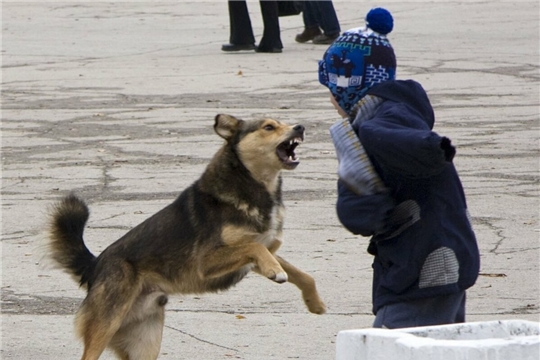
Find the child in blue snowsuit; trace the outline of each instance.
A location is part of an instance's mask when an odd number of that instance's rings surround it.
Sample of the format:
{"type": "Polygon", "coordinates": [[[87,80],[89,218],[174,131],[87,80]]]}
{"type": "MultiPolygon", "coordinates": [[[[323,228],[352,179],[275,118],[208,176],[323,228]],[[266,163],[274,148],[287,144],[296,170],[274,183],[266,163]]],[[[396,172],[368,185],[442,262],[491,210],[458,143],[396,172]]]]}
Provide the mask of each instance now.
{"type": "Polygon", "coordinates": [[[367,251],[374,256],[372,298],[375,317],[374,327],[399,328],[465,322],[465,291],[475,283],[479,270],[479,251],[468,213],[464,191],[452,160],[456,152],[450,140],[433,132],[434,113],[426,93],[419,83],[411,80],[395,80],[396,62],[393,50],[386,36],[393,29],[393,18],[387,10],[378,7],[367,14],[365,28],[352,29],[344,33],[329,47],[319,65],[319,81],[330,89],[332,102],[344,119],[335,123],[330,130],[339,160],[337,214],[341,223],[352,233],[371,237],[367,251]]]}

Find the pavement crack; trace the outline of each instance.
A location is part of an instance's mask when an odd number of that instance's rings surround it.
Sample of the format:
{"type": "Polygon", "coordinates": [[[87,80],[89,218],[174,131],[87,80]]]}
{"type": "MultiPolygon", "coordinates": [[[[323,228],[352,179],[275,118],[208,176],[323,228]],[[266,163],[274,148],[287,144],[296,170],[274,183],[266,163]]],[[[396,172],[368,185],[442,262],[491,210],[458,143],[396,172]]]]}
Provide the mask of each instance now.
{"type": "Polygon", "coordinates": [[[17,231],[15,232],[10,234],[6,234],[1,236],[1,241],[8,241],[20,239],[24,238],[28,236],[24,231],[17,231]]]}
{"type": "Polygon", "coordinates": [[[192,338],[198,341],[225,349],[237,352],[239,351],[236,349],[224,346],[198,337],[185,331],[178,329],[168,325],[163,326],[165,327],[183,334],[192,338]]]}
{"type": "Polygon", "coordinates": [[[503,254],[503,252],[499,252],[498,249],[507,238],[503,234],[504,229],[496,226],[492,222],[499,219],[495,219],[484,217],[473,217],[474,221],[487,227],[496,235],[497,240],[494,246],[488,252],[497,255],[503,254]]]}

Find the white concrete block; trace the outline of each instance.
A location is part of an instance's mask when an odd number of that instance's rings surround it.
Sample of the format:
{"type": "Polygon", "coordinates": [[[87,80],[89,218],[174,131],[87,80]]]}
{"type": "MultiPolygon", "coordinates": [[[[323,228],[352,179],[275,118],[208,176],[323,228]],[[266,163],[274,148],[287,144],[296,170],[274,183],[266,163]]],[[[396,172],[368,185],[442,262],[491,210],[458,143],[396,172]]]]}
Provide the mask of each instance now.
{"type": "Polygon", "coordinates": [[[336,347],[336,360],[512,360],[540,360],[540,323],[521,320],[504,320],[500,321],[479,322],[392,330],[384,329],[368,329],[340,331],[337,336],[336,347]]]}

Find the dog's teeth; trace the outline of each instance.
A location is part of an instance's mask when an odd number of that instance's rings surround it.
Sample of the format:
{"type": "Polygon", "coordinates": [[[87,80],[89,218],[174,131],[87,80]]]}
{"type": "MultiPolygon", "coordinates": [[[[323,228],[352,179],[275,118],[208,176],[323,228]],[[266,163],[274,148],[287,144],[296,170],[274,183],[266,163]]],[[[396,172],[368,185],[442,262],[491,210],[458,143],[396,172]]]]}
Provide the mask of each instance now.
{"type": "Polygon", "coordinates": [[[294,138],[288,141],[288,143],[290,146],[295,145],[297,145],[302,142],[302,138],[298,137],[296,138],[294,138]]]}

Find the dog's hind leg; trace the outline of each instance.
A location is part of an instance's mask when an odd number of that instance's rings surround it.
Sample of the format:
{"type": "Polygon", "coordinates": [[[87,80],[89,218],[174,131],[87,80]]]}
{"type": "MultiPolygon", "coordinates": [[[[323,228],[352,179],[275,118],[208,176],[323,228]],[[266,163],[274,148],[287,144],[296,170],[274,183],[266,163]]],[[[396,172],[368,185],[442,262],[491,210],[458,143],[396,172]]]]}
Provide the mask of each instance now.
{"type": "Polygon", "coordinates": [[[160,351],[161,345],[164,322],[164,318],[163,314],[155,314],[144,319],[130,324],[120,330],[114,337],[110,345],[117,355],[123,360],[153,360],[157,359],[160,351]]]}
{"type": "Polygon", "coordinates": [[[103,270],[101,278],[97,278],[95,283],[91,287],[87,296],[77,314],[76,325],[79,334],[82,338],[84,343],[84,351],[81,360],[97,360],[103,352],[122,325],[126,316],[130,311],[141,290],[140,282],[135,270],[129,263],[114,263],[114,267],[103,270]]]}
{"type": "Polygon", "coordinates": [[[84,345],[84,351],[81,360],[97,360],[103,352],[115,334],[121,326],[123,318],[129,309],[129,305],[125,304],[121,309],[114,309],[114,313],[104,314],[102,309],[95,309],[95,306],[82,304],[84,306],[80,309],[76,320],[77,328],[83,339],[84,345]]]}
{"type": "Polygon", "coordinates": [[[297,268],[285,260],[278,256],[275,256],[282,267],[287,273],[289,277],[289,282],[294,284],[301,290],[304,301],[309,311],[316,314],[324,314],[327,308],[319,296],[314,279],[308,274],[297,268]]]}
{"type": "Polygon", "coordinates": [[[158,357],[161,345],[164,322],[164,308],[167,301],[167,296],[161,291],[141,294],[133,306],[132,309],[125,319],[124,323],[112,339],[110,346],[122,360],[154,360],[158,357]]]}

